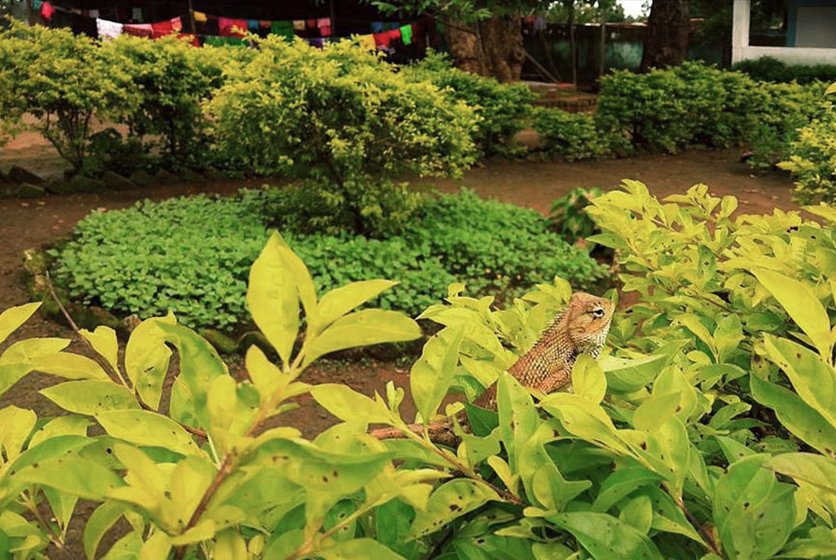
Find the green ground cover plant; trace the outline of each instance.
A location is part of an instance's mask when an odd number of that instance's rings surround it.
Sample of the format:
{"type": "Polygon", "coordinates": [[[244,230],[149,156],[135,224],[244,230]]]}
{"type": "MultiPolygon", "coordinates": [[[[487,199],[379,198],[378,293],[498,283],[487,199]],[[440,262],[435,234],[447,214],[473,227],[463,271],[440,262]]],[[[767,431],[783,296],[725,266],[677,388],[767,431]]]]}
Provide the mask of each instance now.
{"type": "MultiPolygon", "coordinates": [[[[94,501],[98,508],[82,525],[85,556],[94,559],[106,534],[123,518],[126,531],[107,553],[152,558],[386,559],[591,558],[602,560],[819,558],[834,556],[833,522],[836,511],[834,320],[835,211],[829,206],[809,207],[826,225],[804,220],[796,213],[733,217],[736,199],[711,197],[703,185],[660,202],[639,182],[626,182],[623,189],[595,198],[591,212],[602,231],[596,241],[616,249],[624,288],[639,293],[638,302],[617,315],[606,353],[597,360],[579,357],[572,372],[573,392],[533,395],[503,371],[525,350],[572,293],[566,281],[543,284],[524,297],[500,306],[493,298],[469,298],[461,285],[452,285],[445,302],[430,306],[421,316],[441,326],[411,370],[410,384],[423,425],[437,419],[445,392],[454,388],[470,399],[498,379],[498,412],[464,406],[472,428],[455,447],[440,446],[409,430],[406,439],[380,441],[366,435],[369,424],[407,428],[399,409],[405,391],[390,382],[383,395],[362,395],[338,383],[307,384],[304,369],[328,352],[371,343],[413,340],[421,334],[416,323],[398,312],[359,307],[393,286],[386,280],[370,280],[322,294],[303,262],[278,235],[271,235],[250,271],[246,301],[256,323],[278,353],[274,364],[255,346],[246,355],[246,377],[233,377],[210,345],[171,316],[145,320],[130,336],[122,364],[116,334],[105,327],[81,333],[98,355],[95,360],[66,351],[69,341],[49,338],[16,341],[0,354],[0,394],[34,370],[60,379],[41,393],[66,413],[50,420],[13,405],[2,409],[0,472],[0,551],[15,560],[42,559],[65,546],[78,500],[94,501]],[[340,420],[310,441],[282,422],[282,413],[305,393],[340,420]],[[179,354],[178,374],[167,372],[174,350],[179,354]]],[[[33,303],[0,314],[0,342],[18,328],[38,307],[33,303]]]]}
{"type": "Polygon", "coordinates": [[[319,289],[327,290],[367,278],[387,276],[400,282],[398,287],[384,294],[378,304],[415,315],[445,294],[447,285],[457,280],[468,282],[477,293],[493,293],[510,298],[559,274],[579,286],[588,286],[605,276],[605,271],[581,249],[572,247],[548,229],[547,220],[535,212],[499,202],[482,200],[471,192],[442,196],[423,202],[403,234],[382,239],[371,239],[345,232],[334,234],[304,232],[294,228],[296,212],[287,205],[297,195],[286,190],[244,191],[240,196],[224,199],[201,197],[177,199],[159,203],[144,202],[130,209],[91,214],[79,223],[71,240],[56,250],[56,280],[75,298],[87,303],[95,303],[123,315],[136,313],[144,318],[174,311],[186,326],[230,328],[248,319],[243,295],[248,271],[268,235],[268,227],[278,227],[309,268],[319,289]]]}

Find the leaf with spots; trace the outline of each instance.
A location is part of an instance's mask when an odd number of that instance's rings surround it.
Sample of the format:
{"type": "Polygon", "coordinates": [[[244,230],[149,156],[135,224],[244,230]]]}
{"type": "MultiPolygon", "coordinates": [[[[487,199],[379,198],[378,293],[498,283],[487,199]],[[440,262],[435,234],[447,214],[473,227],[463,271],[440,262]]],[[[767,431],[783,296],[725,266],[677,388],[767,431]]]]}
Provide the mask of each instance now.
{"type": "Polygon", "coordinates": [[[430,497],[425,510],[417,512],[415,520],[410,531],[410,538],[419,538],[445,528],[450,523],[456,519],[480,507],[492,499],[498,499],[496,493],[472,480],[468,479],[457,479],[443,484],[436,489],[430,497]]]}
{"type": "Polygon", "coordinates": [[[141,446],[161,447],[183,455],[201,455],[205,453],[200,450],[191,437],[179,424],[167,417],[150,411],[140,410],[120,410],[104,412],[97,415],[96,419],[108,434],[116,438],[141,446]]]}
{"type": "Polygon", "coordinates": [[[133,393],[123,386],[109,381],[86,380],[82,381],[72,381],[59,384],[39,391],[46,397],[65,410],[78,414],[89,415],[96,415],[100,413],[115,410],[136,410],[140,408],[133,393]]]}
{"type": "Polygon", "coordinates": [[[549,516],[548,519],[573,535],[584,549],[596,560],[662,560],[663,557],[652,541],[646,535],[624,522],[607,514],[587,512],[573,512],[549,516]]]}
{"type": "Polygon", "coordinates": [[[784,547],[794,526],[795,506],[793,497],[794,487],[777,481],[774,473],[763,466],[770,458],[765,453],[746,457],[732,464],[724,475],[719,478],[712,501],[714,518],[719,536],[726,554],[731,558],[767,559],[772,557],[784,547]]]}
{"type": "Polygon", "coordinates": [[[10,479],[15,483],[21,483],[46,486],[77,497],[89,500],[104,500],[113,490],[124,486],[124,482],[112,471],[98,464],[84,460],[75,455],[65,455],[60,457],[43,462],[37,462],[16,472],[10,479]]]}

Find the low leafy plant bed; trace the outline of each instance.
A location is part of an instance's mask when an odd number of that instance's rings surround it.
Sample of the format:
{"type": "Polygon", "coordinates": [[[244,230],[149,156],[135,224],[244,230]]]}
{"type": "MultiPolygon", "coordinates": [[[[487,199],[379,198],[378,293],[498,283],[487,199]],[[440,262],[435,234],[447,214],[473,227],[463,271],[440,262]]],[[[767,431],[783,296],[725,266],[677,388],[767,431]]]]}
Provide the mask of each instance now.
{"type": "Polygon", "coordinates": [[[390,278],[400,283],[377,300],[379,307],[415,314],[446,295],[449,283],[463,282],[472,294],[493,293],[507,299],[521,294],[534,285],[561,276],[580,289],[604,280],[607,269],[548,229],[547,219],[533,211],[476,197],[471,191],[429,198],[422,202],[400,234],[377,240],[353,234],[300,233],[291,229],[287,206],[288,190],[245,190],[230,198],[195,197],[174,199],[160,203],[144,202],[125,210],[93,213],[79,223],[71,239],[49,251],[54,260],[52,271],[56,284],[76,302],[103,307],[120,316],[135,314],[143,318],[174,312],[183,324],[196,328],[213,328],[230,331],[249,322],[244,296],[249,268],[268,237],[270,228],[277,227],[308,266],[319,290],[329,290],[353,281],[375,278],[390,278]]]}

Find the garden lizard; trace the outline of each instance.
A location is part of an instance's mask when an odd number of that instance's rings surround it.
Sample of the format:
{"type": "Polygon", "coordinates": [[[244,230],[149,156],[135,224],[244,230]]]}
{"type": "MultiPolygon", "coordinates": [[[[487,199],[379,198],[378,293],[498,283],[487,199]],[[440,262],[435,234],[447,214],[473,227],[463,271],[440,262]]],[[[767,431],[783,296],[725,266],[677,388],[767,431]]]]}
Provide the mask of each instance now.
{"type": "MultiPolygon", "coordinates": [[[[604,345],[609,331],[615,305],[609,300],[581,292],[573,294],[565,310],[558,314],[530,350],[518,359],[507,371],[525,387],[548,394],[570,384],[572,367],[577,356],[582,353],[597,357],[604,345]]],[[[453,431],[453,418],[446,418],[427,426],[430,439],[437,443],[451,444],[459,440],[453,431]]],[[[473,402],[480,407],[496,411],[496,382],[473,402]]],[[[381,428],[369,433],[379,439],[404,438],[404,434],[399,428],[381,428]]],[[[414,434],[423,435],[424,425],[412,424],[408,427],[414,434]]],[[[461,424],[466,424],[466,417],[462,412],[457,418],[461,424]]]]}

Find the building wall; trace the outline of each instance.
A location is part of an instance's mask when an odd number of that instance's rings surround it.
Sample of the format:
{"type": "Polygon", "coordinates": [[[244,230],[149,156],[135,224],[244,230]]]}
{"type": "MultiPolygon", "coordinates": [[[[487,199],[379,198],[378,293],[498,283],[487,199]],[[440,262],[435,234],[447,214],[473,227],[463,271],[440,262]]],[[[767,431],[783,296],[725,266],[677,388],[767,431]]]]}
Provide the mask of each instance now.
{"type": "Polygon", "coordinates": [[[768,47],[750,46],[749,40],[751,0],[734,0],[734,15],[732,39],[732,63],[769,56],[790,64],[818,64],[823,63],[836,64],[836,22],[827,15],[824,20],[810,18],[819,12],[805,13],[805,10],[823,8],[831,11],[836,19],[836,3],[832,0],[797,0],[789,13],[788,23],[791,31],[788,35],[788,43],[798,45],[783,47],[768,47]]]}

